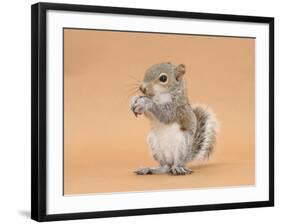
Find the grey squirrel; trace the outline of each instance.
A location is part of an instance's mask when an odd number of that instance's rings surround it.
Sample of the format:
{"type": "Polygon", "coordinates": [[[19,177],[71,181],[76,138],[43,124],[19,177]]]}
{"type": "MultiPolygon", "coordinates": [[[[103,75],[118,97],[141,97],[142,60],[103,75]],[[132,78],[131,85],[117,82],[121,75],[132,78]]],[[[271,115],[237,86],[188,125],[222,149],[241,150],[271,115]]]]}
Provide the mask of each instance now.
{"type": "Polygon", "coordinates": [[[153,174],[170,173],[174,175],[185,175],[193,172],[190,168],[186,167],[186,163],[198,159],[207,159],[213,150],[216,141],[217,127],[217,121],[213,113],[204,106],[191,106],[187,97],[186,92],[184,76],[186,67],[182,64],[176,66],[168,62],[153,65],[147,70],[139,88],[143,95],[139,96],[134,96],[131,101],[131,109],[136,116],[143,114],[151,121],[151,129],[148,136],[148,142],[153,156],[160,166],[155,168],[141,167],[134,171],[138,175],[153,174]]]}

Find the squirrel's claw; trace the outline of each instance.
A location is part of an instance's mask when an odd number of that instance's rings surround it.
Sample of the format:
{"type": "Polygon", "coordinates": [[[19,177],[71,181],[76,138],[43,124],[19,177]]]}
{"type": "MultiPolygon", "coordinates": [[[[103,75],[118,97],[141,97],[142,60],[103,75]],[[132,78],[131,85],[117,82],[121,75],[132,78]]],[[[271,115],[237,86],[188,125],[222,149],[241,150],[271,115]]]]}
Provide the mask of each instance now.
{"type": "Polygon", "coordinates": [[[137,119],[138,115],[141,115],[141,113],[136,113],[138,112],[133,111],[134,114],[137,119]]]}
{"type": "Polygon", "coordinates": [[[133,98],[131,102],[131,109],[135,116],[136,117],[138,117],[138,115],[142,115],[144,113],[146,105],[145,104],[145,100],[144,96],[137,96],[133,97],[133,98]]]}
{"type": "Polygon", "coordinates": [[[136,112],[135,109],[137,107],[133,106],[132,105],[131,109],[135,116],[136,117],[140,114],[136,112]]]}
{"type": "Polygon", "coordinates": [[[141,115],[141,113],[136,112],[136,110],[137,106],[132,106],[131,109],[137,119],[138,115],[141,115]]]}

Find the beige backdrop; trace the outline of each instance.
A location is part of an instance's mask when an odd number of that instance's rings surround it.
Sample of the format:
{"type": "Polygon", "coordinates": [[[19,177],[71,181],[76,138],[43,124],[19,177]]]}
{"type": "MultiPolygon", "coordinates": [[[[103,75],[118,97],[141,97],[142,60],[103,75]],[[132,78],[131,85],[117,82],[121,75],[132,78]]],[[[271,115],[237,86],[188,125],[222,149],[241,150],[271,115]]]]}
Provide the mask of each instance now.
{"type": "Polygon", "coordinates": [[[64,29],[64,194],[71,194],[154,190],[251,185],[255,183],[254,116],[255,39],[202,36],[137,33],[64,29]],[[195,171],[192,175],[184,176],[159,175],[147,176],[137,176],[131,171],[140,166],[158,166],[151,157],[146,141],[149,125],[148,121],[143,117],[135,118],[129,107],[133,84],[138,82],[134,79],[142,79],[145,70],[154,63],[165,62],[169,61],[176,64],[183,63],[188,67],[186,76],[189,96],[191,103],[203,103],[209,105],[216,113],[221,126],[217,145],[211,159],[207,162],[194,163],[189,166],[195,171]]]}

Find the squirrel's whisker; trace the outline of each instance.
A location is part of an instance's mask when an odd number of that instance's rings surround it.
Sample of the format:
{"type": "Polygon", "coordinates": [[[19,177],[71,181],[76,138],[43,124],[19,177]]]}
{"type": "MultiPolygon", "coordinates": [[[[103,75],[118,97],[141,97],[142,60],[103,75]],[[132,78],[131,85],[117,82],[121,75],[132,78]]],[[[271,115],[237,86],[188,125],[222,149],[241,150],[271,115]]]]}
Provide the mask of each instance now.
{"type": "Polygon", "coordinates": [[[139,84],[130,84],[132,85],[127,85],[123,87],[125,88],[139,88],[139,84]]]}
{"type": "Polygon", "coordinates": [[[132,90],[129,94],[129,97],[134,95],[138,93],[139,91],[139,89],[134,89],[136,90],[132,90]]]}
{"type": "Polygon", "coordinates": [[[126,86],[134,86],[139,87],[141,83],[133,83],[125,85],[126,86]]]}
{"type": "Polygon", "coordinates": [[[137,87],[129,87],[126,89],[130,91],[131,90],[139,90],[139,87],[135,86],[137,87]]]}
{"type": "Polygon", "coordinates": [[[138,82],[138,83],[142,82],[140,80],[130,75],[129,74],[129,78],[130,78],[138,82]]]}
{"type": "Polygon", "coordinates": [[[131,96],[137,93],[138,93],[139,90],[136,90],[132,91],[129,93],[130,95],[131,96]]]}

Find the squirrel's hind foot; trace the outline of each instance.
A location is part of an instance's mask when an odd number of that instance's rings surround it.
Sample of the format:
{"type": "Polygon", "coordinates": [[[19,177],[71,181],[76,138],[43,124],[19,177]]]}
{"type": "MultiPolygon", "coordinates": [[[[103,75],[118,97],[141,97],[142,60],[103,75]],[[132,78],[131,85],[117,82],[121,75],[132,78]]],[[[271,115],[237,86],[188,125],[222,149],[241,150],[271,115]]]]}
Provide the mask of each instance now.
{"type": "Polygon", "coordinates": [[[155,168],[141,167],[139,168],[134,171],[137,175],[143,175],[160,174],[169,173],[173,175],[188,175],[194,172],[190,169],[185,167],[179,166],[174,166],[170,168],[167,166],[162,166],[160,167],[155,168]]]}
{"type": "Polygon", "coordinates": [[[151,169],[147,167],[141,167],[139,168],[135,170],[134,169],[134,173],[138,174],[139,175],[145,175],[152,174],[151,169]]]}
{"type": "Polygon", "coordinates": [[[179,166],[173,166],[170,171],[172,175],[187,175],[193,173],[193,171],[191,169],[179,166]]]}
{"type": "Polygon", "coordinates": [[[166,165],[165,166],[161,166],[156,168],[140,167],[133,172],[139,175],[157,174],[159,174],[169,173],[170,172],[170,168],[166,165]]]}

